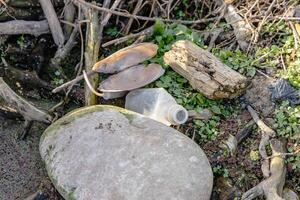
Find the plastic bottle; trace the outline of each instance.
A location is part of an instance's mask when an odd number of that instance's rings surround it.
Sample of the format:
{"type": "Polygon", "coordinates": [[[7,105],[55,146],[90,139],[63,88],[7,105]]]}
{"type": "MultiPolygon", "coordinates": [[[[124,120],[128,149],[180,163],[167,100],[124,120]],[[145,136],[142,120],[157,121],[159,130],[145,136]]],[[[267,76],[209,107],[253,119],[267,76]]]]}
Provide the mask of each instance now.
{"type": "Polygon", "coordinates": [[[163,88],[148,88],[146,89],[139,89],[131,91],[126,97],[125,108],[136,112],[163,123],[169,126],[172,124],[175,125],[181,124],[186,122],[188,117],[188,113],[186,109],[181,106],[177,104],[176,100],[163,88]]]}

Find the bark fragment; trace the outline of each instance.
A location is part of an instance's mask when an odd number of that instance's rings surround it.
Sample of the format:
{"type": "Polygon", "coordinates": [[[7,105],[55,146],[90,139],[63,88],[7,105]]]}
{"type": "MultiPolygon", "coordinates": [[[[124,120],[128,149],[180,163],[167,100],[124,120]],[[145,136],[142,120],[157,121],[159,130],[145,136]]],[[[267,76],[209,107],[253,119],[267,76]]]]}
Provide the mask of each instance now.
{"type": "Polygon", "coordinates": [[[246,87],[247,83],[246,77],[233,70],[218,60],[215,56],[199,47],[195,44],[189,41],[185,40],[181,40],[176,42],[172,47],[172,49],[164,55],[164,60],[166,64],[170,65],[172,69],[184,77],[189,81],[193,88],[203,93],[207,97],[213,99],[221,99],[226,98],[230,99],[238,96],[243,93],[246,87]]]}

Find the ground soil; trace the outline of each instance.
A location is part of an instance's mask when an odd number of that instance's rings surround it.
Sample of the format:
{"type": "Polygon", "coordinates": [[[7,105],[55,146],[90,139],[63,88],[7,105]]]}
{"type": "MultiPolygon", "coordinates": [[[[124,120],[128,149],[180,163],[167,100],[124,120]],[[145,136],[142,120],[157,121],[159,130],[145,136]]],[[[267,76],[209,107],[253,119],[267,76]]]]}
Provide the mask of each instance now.
{"type": "Polygon", "coordinates": [[[42,161],[39,152],[39,139],[43,131],[46,127],[45,125],[38,123],[34,123],[34,124],[25,140],[19,140],[15,139],[17,133],[23,129],[23,121],[10,120],[0,117],[0,200],[22,200],[39,190],[47,199],[60,199],[59,196],[49,181],[42,161]]]}

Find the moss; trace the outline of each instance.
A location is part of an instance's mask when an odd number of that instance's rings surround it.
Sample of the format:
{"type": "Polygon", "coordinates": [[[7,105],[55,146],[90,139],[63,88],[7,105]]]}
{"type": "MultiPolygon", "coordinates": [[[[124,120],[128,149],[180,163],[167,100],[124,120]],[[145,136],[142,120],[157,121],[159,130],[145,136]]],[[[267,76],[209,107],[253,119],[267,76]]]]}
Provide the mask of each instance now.
{"type": "Polygon", "coordinates": [[[134,118],[138,116],[139,114],[133,112],[119,107],[107,105],[97,105],[93,106],[85,107],[77,109],[76,109],[70,112],[55,122],[46,129],[41,137],[40,144],[44,141],[45,136],[51,134],[55,134],[56,130],[57,130],[63,126],[68,124],[75,120],[76,119],[90,113],[95,112],[99,112],[104,111],[110,109],[116,110],[117,111],[124,115],[129,121],[130,122],[132,122],[134,118]]]}
{"type": "MultiPolygon", "coordinates": [[[[104,111],[110,109],[116,110],[117,111],[124,115],[129,121],[130,122],[139,115],[138,114],[128,110],[119,107],[107,105],[97,105],[93,106],[85,107],[77,109],[76,109],[67,114],[55,122],[46,129],[43,134],[40,141],[40,145],[41,145],[46,135],[53,134],[55,134],[57,130],[63,126],[68,124],[75,120],[76,119],[90,113],[95,112],[99,112],[104,111]]],[[[52,182],[55,186],[58,191],[65,199],[70,200],[76,200],[75,196],[74,191],[75,193],[76,188],[71,188],[70,190],[66,190],[65,187],[59,187],[58,181],[49,168],[46,164],[46,168],[48,175],[52,182]]],[[[47,150],[47,154],[50,154],[51,152],[55,147],[56,146],[51,145],[47,150]]]]}

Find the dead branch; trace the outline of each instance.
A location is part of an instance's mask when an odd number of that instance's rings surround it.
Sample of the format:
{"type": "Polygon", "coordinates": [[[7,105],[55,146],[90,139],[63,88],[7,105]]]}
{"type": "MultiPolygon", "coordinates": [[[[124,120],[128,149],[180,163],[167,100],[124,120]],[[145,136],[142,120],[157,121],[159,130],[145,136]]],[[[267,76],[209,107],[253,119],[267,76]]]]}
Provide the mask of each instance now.
{"type": "Polygon", "coordinates": [[[261,167],[264,177],[268,177],[270,176],[269,163],[269,159],[267,159],[268,155],[267,154],[266,147],[269,143],[270,138],[274,137],[276,133],[275,132],[275,131],[270,128],[261,120],[256,112],[251,106],[247,106],[247,108],[253,119],[258,126],[262,132],[262,135],[261,140],[259,146],[259,152],[263,159],[262,163],[262,167],[261,167]]]}
{"type": "Polygon", "coordinates": [[[39,21],[31,21],[17,20],[13,20],[15,21],[3,22],[5,23],[0,23],[0,35],[9,35],[26,34],[30,34],[36,36],[36,37],[42,34],[49,33],[49,26],[47,20],[39,21]]]}
{"type": "Polygon", "coordinates": [[[284,158],[280,156],[276,156],[276,155],[284,153],[284,148],[283,143],[276,139],[271,139],[270,142],[273,158],[271,159],[270,166],[270,176],[256,186],[252,188],[242,195],[242,200],[251,200],[259,196],[263,195],[265,196],[267,200],[284,200],[282,197],[283,187],[285,183],[286,167],[284,158]]]}
{"type": "MultiPolygon", "coordinates": [[[[138,0],[132,14],[135,15],[138,13],[141,8],[141,6],[143,2],[143,0],[138,0]]],[[[129,32],[134,19],[132,18],[130,18],[125,28],[124,33],[126,35],[128,35],[129,32]]]]}
{"type": "MultiPolygon", "coordinates": [[[[75,5],[77,5],[81,4],[81,5],[96,9],[97,10],[111,13],[112,14],[125,17],[139,19],[139,20],[150,21],[154,21],[158,20],[155,18],[147,17],[143,16],[135,15],[128,13],[117,11],[102,7],[87,2],[83,0],[71,0],[73,1],[75,5]]],[[[184,24],[197,24],[204,23],[216,20],[219,17],[214,17],[210,18],[195,20],[180,20],[164,19],[160,19],[161,21],[166,22],[172,22],[184,24]]]]}
{"type": "Polygon", "coordinates": [[[5,82],[1,76],[0,78],[0,95],[4,101],[5,101],[8,106],[16,110],[24,117],[25,121],[24,131],[21,133],[20,138],[24,137],[28,131],[32,123],[32,121],[38,121],[42,122],[49,123],[52,121],[52,117],[47,113],[37,108],[33,105],[15,93],[5,82]]]}
{"type": "MultiPolygon", "coordinates": [[[[86,36],[85,58],[85,68],[87,72],[91,72],[93,66],[96,61],[97,63],[100,45],[99,29],[100,31],[98,13],[97,11],[93,9],[89,9],[88,12],[88,19],[90,22],[87,27],[86,36]]],[[[88,105],[95,105],[97,102],[97,96],[89,89],[87,85],[85,85],[85,104],[88,105]]],[[[98,76],[96,73],[94,76],[90,76],[90,81],[93,88],[96,88],[98,84],[98,76]]]]}
{"type": "Polygon", "coordinates": [[[238,43],[242,50],[246,51],[248,49],[249,43],[249,39],[251,38],[252,32],[250,24],[245,21],[238,13],[235,8],[231,4],[227,4],[222,0],[215,0],[216,3],[220,6],[226,6],[225,8],[226,10],[224,14],[224,17],[227,23],[228,23],[233,27],[236,38],[238,43]]]}
{"type": "MultiPolygon", "coordinates": [[[[107,12],[108,13],[103,13],[101,17],[101,22],[99,28],[99,40],[101,44],[103,34],[103,30],[104,28],[108,22],[112,14],[107,12]]],[[[119,4],[122,0],[115,0],[113,4],[110,9],[113,10],[115,10],[119,4]]],[[[104,0],[104,6],[108,5],[106,6],[108,7],[110,3],[110,0],[106,0],[105,2],[104,0]]]]}
{"type": "MultiPolygon", "coordinates": [[[[70,23],[73,23],[74,22],[76,10],[74,4],[69,0],[64,0],[65,5],[64,10],[64,20],[70,23]]],[[[69,38],[72,32],[72,26],[71,26],[67,24],[65,24],[64,27],[64,32],[67,39],[69,38]]]]}
{"type": "Polygon", "coordinates": [[[148,36],[153,34],[153,29],[154,27],[152,26],[138,33],[132,34],[119,38],[109,41],[103,44],[102,47],[106,47],[114,44],[115,45],[125,42],[131,39],[137,38],[141,36],[148,36]]]}
{"type": "Polygon", "coordinates": [[[49,25],[55,44],[59,47],[63,46],[65,40],[61,26],[56,13],[52,4],[50,0],[39,0],[40,3],[44,13],[49,25]]]}
{"type": "Polygon", "coordinates": [[[51,67],[59,69],[61,68],[60,65],[63,59],[66,58],[66,57],[74,47],[77,44],[76,39],[78,32],[78,27],[75,27],[72,32],[69,38],[69,39],[66,44],[57,49],[57,50],[54,57],[51,59],[50,64],[51,67]]]}
{"type": "Polygon", "coordinates": [[[286,168],[284,159],[281,155],[285,153],[284,146],[282,142],[276,139],[269,139],[275,135],[275,131],[270,128],[260,119],[255,111],[251,106],[246,106],[251,115],[254,121],[262,131],[262,136],[259,150],[263,160],[268,160],[266,151],[265,146],[271,144],[272,154],[271,162],[264,163],[263,161],[262,166],[268,164],[268,166],[263,166],[267,168],[266,170],[262,168],[264,175],[268,175],[265,180],[260,183],[256,186],[244,193],[241,200],[251,200],[259,196],[264,195],[267,200],[283,200],[282,195],[283,187],[285,183],[286,168]],[[269,172],[266,174],[264,173],[269,172]]]}
{"type": "Polygon", "coordinates": [[[10,77],[11,80],[14,80],[20,82],[25,85],[27,85],[33,87],[43,88],[48,90],[52,90],[53,88],[53,86],[52,86],[38,77],[38,75],[34,72],[22,70],[15,68],[9,65],[3,57],[1,59],[3,64],[4,64],[3,70],[4,71],[0,70],[0,76],[9,77],[10,77]]]}

